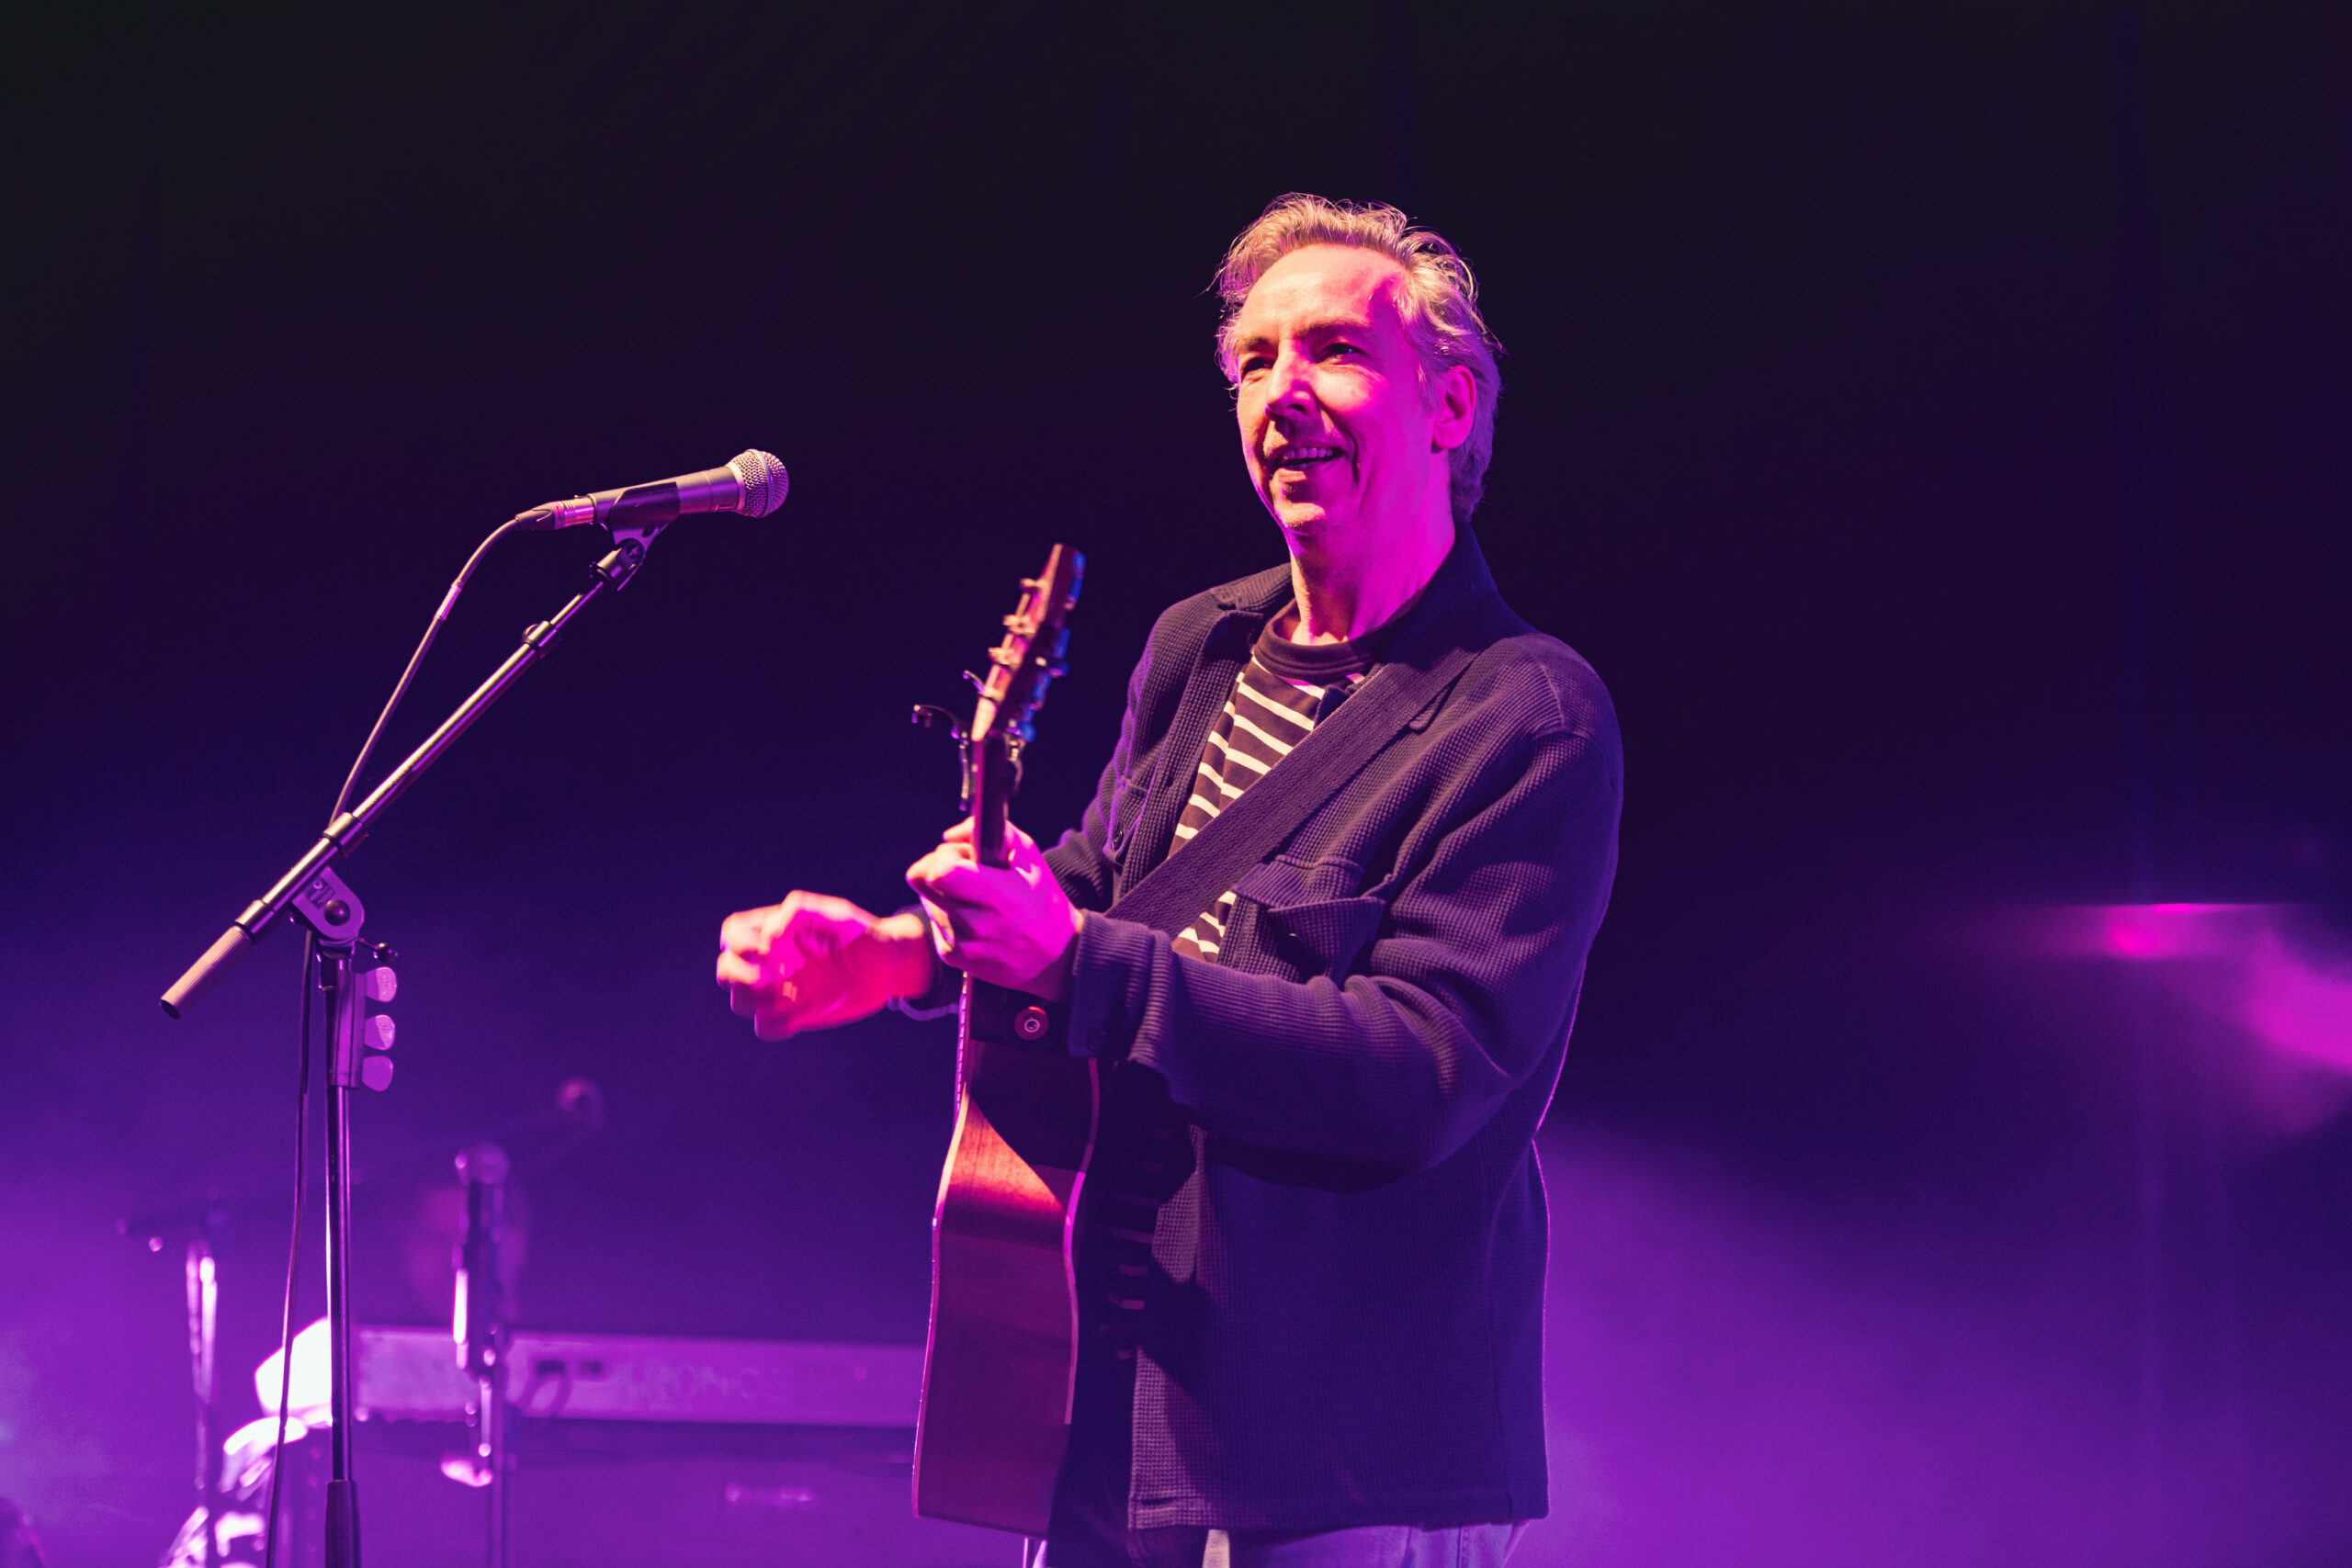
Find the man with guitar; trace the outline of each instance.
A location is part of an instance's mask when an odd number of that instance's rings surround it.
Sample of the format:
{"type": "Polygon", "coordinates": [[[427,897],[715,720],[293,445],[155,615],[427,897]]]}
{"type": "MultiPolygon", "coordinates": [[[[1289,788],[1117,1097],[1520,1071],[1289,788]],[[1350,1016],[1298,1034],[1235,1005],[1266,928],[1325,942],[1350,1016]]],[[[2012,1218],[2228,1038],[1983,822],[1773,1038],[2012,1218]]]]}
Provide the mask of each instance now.
{"type": "MultiPolygon", "coordinates": [[[[1539,1355],[1547,1221],[1532,1141],[1559,1071],[1589,952],[1612,883],[1622,774],[1614,712],[1589,665],[1506,608],[1466,524],[1482,492],[1500,378],[1470,273],[1448,243],[1386,207],[1279,198],[1227,254],[1218,356],[1233,386],[1245,466],[1288,547],[1288,564],[1187,599],[1163,614],[1130,683],[1121,739],[1081,824],[1046,851],[1011,826],[979,761],[976,813],[908,871],[921,909],[886,918],[806,892],[725,921],[718,976],[763,1039],[848,1022],[891,1004],[922,1015],[964,987],[963,1148],[987,1133],[1002,1213],[1069,1202],[1075,1356],[1040,1482],[956,1494],[950,1408],[989,1415],[948,1386],[949,1221],[960,1156],[943,1188],[933,1352],[916,1488],[924,1510],[1045,1534],[1050,1568],[1143,1564],[1494,1564],[1547,1505],[1539,1355]],[[1078,1126],[1058,1143],[1017,1088],[1078,1070],[1078,1126]]],[[[1064,605],[1033,582],[999,666],[1024,670],[1064,605]]],[[[992,671],[991,692],[1013,704],[1024,688],[992,671]]],[[[1005,1402],[1003,1451],[1025,1444],[1005,1402]]]]}

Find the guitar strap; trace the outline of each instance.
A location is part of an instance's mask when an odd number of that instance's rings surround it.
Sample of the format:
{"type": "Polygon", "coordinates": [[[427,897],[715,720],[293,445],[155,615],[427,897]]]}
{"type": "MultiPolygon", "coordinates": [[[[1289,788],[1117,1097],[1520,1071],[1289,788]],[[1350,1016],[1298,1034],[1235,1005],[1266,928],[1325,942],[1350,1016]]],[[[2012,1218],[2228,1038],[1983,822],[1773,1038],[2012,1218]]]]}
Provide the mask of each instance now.
{"type": "MultiPolygon", "coordinates": [[[[1427,723],[1441,699],[1480,650],[1511,628],[1510,614],[1484,583],[1471,589],[1429,621],[1400,637],[1392,661],[1378,665],[1346,700],[1260,781],[1118,898],[1105,914],[1173,933],[1216,904],[1250,869],[1282,848],[1315,811],[1332,798],[1405,728],[1427,723]]],[[[1177,788],[1188,787],[1193,770],[1184,768],[1177,788]]]]}

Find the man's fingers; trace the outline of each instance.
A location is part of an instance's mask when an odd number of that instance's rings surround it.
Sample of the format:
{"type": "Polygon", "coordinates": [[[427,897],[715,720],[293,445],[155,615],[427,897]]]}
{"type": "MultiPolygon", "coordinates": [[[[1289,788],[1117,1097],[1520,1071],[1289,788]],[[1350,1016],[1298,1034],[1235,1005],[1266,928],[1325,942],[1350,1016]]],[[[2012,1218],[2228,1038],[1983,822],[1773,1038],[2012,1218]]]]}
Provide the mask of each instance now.
{"type": "Polygon", "coordinates": [[[919,876],[934,877],[944,871],[956,866],[974,866],[978,864],[977,857],[967,841],[944,840],[922,856],[909,868],[908,876],[911,882],[919,876]]]}
{"type": "Polygon", "coordinates": [[[944,915],[960,930],[960,922],[954,919],[959,908],[986,903],[985,880],[978,864],[969,859],[969,851],[961,847],[940,846],[910,866],[905,881],[932,912],[944,915]]]}
{"type": "Polygon", "coordinates": [[[805,954],[832,953],[865,932],[876,918],[849,900],[795,889],[778,908],[780,935],[805,954]]]}
{"type": "Polygon", "coordinates": [[[780,904],[755,910],[740,911],[722,921],[722,951],[716,971],[719,983],[762,985],[792,975],[811,962],[838,953],[869,931],[875,918],[848,900],[795,890],[780,904]]]}
{"type": "Polygon", "coordinates": [[[732,986],[766,987],[797,974],[820,954],[808,954],[789,943],[775,945],[763,953],[722,952],[715,963],[715,975],[718,984],[732,986]]]}
{"type": "MultiPolygon", "coordinates": [[[[861,1002],[862,989],[853,964],[839,956],[819,957],[790,978],[746,989],[749,1011],[739,1006],[736,1010],[752,1018],[760,1038],[772,1039],[845,1021],[873,1010],[871,1002],[861,1002]]],[[[730,1006],[738,993],[730,990],[730,1006]]]]}
{"type": "MultiPolygon", "coordinates": [[[[972,840],[972,824],[968,818],[948,829],[939,844],[918,860],[908,871],[908,881],[919,885],[937,879],[951,867],[981,869],[972,840]]],[[[1025,870],[1043,867],[1043,854],[1034,839],[1008,821],[1005,842],[1009,865],[1003,869],[1025,870]]]]}
{"type": "Polygon", "coordinates": [[[760,962],[731,952],[722,952],[716,962],[716,977],[718,984],[733,987],[748,987],[759,986],[772,977],[764,972],[760,962]]]}
{"type": "Polygon", "coordinates": [[[755,1034],[762,1039],[780,1039],[813,1025],[813,1016],[819,1010],[810,1004],[812,998],[801,987],[788,981],[774,987],[761,988],[753,994],[753,1008],[748,1014],[753,1021],[755,1034]]]}
{"type": "Polygon", "coordinates": [[[877,918],[848,900],[795,889],[775,906],[735,912],[721,922],[721,951],[715,964],[715,978],[728,989],[730,1010],[752,1021],[756,1036],[770,1040],[851,1021],[871,1012],[884,996],[875,974],[876,943],[858,944],[875,932],[877,918]]]}
{"type": "Polygon", "coordinates": [[[722,951],[753,953],[763,951],[772,933],[774,920],[781,912],[780,908],[773,906],[752,910],[739,911],[729,916],[722,923],[720,937],[722,951]]]}

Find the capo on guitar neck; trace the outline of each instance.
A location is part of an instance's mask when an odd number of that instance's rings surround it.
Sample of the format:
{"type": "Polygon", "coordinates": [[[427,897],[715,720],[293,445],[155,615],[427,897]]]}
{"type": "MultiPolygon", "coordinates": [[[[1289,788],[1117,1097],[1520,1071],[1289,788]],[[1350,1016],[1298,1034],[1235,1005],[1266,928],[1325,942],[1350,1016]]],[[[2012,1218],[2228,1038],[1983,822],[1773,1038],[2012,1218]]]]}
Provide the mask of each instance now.
{"type": "Polygon", "coordinates": [[[919,704],[913,706],[910,722],[917,726],[928,728],[944,728],[959,745],[967,743],[967,736],[959,719],[951,712],[935,705],[919,704]]]}

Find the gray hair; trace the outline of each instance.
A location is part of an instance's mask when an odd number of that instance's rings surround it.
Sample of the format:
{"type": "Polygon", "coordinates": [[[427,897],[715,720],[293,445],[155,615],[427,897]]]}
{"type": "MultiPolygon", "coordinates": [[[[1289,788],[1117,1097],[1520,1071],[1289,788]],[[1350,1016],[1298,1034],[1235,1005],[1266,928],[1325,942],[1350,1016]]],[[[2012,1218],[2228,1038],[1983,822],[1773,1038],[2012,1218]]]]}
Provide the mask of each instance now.
{"type": "Polygon", "coordinates": [[[1429,229],[1413,227],[1404,212],[1387,203],[1341,202],[1295,191],[1278,197],[1230,245],[1215,282],[1224,305],[1216,343],[1219,366],[1229,384],[1236,380],[1235,327],[1238,314],[1255,283],[1283,256],[1309,245],[1338,244],[1370,250],[1396,261],[1406,274],[1407,285],[1399,296],[1399,315],[1421,358],[1421,382],[1427,389],[1432,376],[1456,366],[1468,369],[1477,390],[1472,427],[1468,437],[1450,453],[1450,504],[1456,523],[1466,522],[1479,502],[1492,451],[1496,403],[1502,387],[1496,356],[1501,349],[1477,307],[1477,283],[1468,265],[1447,240],[1429,229]]]}

